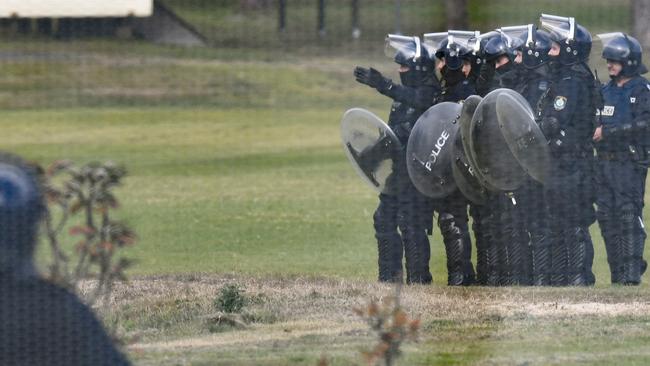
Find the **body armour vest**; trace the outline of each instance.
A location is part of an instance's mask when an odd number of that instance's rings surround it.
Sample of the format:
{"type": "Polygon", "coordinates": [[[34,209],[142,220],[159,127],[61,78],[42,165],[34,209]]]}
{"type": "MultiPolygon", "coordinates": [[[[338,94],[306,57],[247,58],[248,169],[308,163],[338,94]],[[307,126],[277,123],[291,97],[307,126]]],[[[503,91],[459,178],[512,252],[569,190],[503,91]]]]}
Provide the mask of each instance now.
{"type": "MultiPolygon", "coordinates": [[[[603,88],[604,107],[599,113],[600,122],[605,126],[622,127],[622,125],[631,123],[635,119],[634,111],[637,100],[637,94],[640,88],[645,89],[647,84],[646,80],[640,77],[635,77],[626,83],[621,87],[617,86],[615,81],[608,82],[603,88]]],[[[619,151],[627,151],[630,146],[639,147],[646,144],[642,141],[646,136],[626,135],[621,136],[612,136],[598,143],[596,147],[600,151],[614,152],[619,151]]]]}

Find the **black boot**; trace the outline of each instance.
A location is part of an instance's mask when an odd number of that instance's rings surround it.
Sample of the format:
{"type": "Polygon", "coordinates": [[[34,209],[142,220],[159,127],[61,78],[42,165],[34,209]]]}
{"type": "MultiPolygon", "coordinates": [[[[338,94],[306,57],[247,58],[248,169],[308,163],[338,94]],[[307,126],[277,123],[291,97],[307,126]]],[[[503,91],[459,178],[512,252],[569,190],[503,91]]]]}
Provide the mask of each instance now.
{"type": "Polygon", "coordinates": [[[532,284],[535,286],[551,286],[551,275],[552,271],[551,264],[551,235],[550,230],[548,228],[532,231],[530,235],[532,256],[532,284]]]}
{"type": "Polygon", "coordinates": [[[551,246],[550,244],[551,260],[551,286],[566,286],[568,283],[566,275],[568,268],[568,250],[567,245],[570,241],[565,240],[565,236],[570,234],[568,229],[557,229],[553,228],[550,233],[550,238],[551,246]]]}
{"type": "Polygon", "coordinates": [[[595,282],[595,277],[592,271],[593,255],[593,244],[588,229],[584,227],[576,227],[569,230],[565,239],[568,256],[568,265],[566,275],[567,285],[572,286],[592,286],[595,282]]]}
{"type": "Polygon", "coordinates": [[[432,282],[432,278],[429,267],[430,255],[430,244],[424,228],[420,229],[414,229],[402,230],[402,237],[403,241],[407,275],[406,284],[428,284],[432,282]]]}
{"type": "Polygon", "coordinates": [[[401,237],[396,233],[386,234],[380,233],[376,233],[376,235],[378,246],[378,263],[379,273],[378,278],[380,282],[387,282],[402,283],[403,272],[402,265],[402,260],[403,250],[401,237]]]}
{"type": "Polygon", "coordinates": [[[640,216],[636,215],[631,211],[623,211],[621,218],[621,251],[620,255],[621,261],[621,283],[625,285],[639,285],[641,281],[641,277],[647,266],[647,264],[643,259],[644,244],[646,236],[640,216]]]}
{"type": "Polygon", "coordinates": [[[622,283],[622,267],[620,255],[621,251],[620,231],[617,227],[617,220],[613,218],[610,214],[599,208],[599,211],[597,212],[598,222],[605,246],[607,255],[607,261],[610,269],[611,283],[614,284],[618,284],[622,283]]]}
{"type": "Polygon", "coordinates": [[[515,207],[509,207],[502,215],[502,223],[504,240],[503,244],[507,249],[507,257],[506,261],[507,265],[507,274],[503,284],[508,286],[525,285],[532,285],[531,272],[532,261],[529,243],[529,236],[520,217],[516,214],[515,207]]]}
{"type": "Polygon", "coordinates": [[[458,219],[449,213],[440,212],[438,223],[442,234],[446,252],[447,259],[448,281],[448,286],[465,286],[473,284],[475,279],[475,275],[471,260],[471,242],[465,217],[458,219]]]}

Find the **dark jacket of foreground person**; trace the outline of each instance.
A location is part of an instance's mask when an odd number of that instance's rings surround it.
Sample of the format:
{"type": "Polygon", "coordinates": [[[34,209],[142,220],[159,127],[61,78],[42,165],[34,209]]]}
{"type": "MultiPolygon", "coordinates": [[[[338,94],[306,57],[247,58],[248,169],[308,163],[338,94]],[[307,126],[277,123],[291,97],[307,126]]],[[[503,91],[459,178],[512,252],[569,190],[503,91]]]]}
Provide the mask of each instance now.
{"type": "Polygon", "coordinates": [[[33,254],[36,243],[36,233],[44,206],[41,192],[33,171],[18,157],[0,152],[0,365],[46,365],[50,366],[67,365],[129,365],[128,361],[117,349],[89,307],[85,305],[72,293],[39,277],[33,267],[33,254]]]}

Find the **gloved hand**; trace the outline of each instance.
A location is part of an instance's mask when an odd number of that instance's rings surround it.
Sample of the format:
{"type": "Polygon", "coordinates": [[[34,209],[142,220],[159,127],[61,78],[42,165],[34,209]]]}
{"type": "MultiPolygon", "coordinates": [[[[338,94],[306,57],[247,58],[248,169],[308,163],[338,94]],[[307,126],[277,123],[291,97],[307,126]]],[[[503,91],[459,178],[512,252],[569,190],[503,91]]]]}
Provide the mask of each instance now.
{"type": "Polygon", "coordinates": [[[365,68],[357,66],[354,70],[354,75],[357,82],[364,84],[376,89],[381,92],[387,89],[392,85],[392,81],[384,77],[380,72],[373,68],[365,68]]]}
{"type": "Polygon", "coordinates": [[[560,132],[560,127],[559,122],[556,117],[545,117],[539,122],[539,126],[545,137],[549,140],[555,136],[560,132]]]}

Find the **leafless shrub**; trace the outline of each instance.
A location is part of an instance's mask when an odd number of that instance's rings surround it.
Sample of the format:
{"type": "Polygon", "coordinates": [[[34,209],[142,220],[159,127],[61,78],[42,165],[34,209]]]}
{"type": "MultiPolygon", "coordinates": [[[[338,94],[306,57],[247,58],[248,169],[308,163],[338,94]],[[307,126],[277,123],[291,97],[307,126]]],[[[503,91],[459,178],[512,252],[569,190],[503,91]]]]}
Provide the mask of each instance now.
{"type": "Polygon", "coordinates": [[[355,308],[354,312],[365,320],[369,327],[378,336],[378,342],[375,347],[368,351],[362,351],[362,354],[368,365],[379,365],[392,366],[401,354],[400,347],[402,343],[408,340],[416,341],[420,324],[420,319],[411,319],[400,306],[400,293],[401,287],[398,285],[394,296],[384,298],[382,301],[372,299],[367,306],[363,308],[355,308]]]}
{"type": "Polygon", "coordinates": [[[113,212],[119,207],[119,203],[113,192],[113,188],[119,186],[127,172],[124,168],[111,162],[101,163],[94,162],[81,166],[75,166],[71,161],[56,161],[42,172],[41,179],[47,203],[44,218],[44,227],[52,258],[46,275],[54,282],[61,285],[78,294],[81,281],[90,278],[97,280],[85,296],[86,302],[92,306],[100,299],[107,303],[116,280],[126,280],[124,271],[132,262],[124,257],[116,258],[119,251],[135,242],[136,236],[133,230],[125,224],[112,218],[113,212]],[[76,244],[68,243],[78,237],[76,244]]]}

